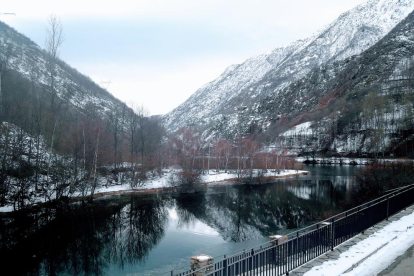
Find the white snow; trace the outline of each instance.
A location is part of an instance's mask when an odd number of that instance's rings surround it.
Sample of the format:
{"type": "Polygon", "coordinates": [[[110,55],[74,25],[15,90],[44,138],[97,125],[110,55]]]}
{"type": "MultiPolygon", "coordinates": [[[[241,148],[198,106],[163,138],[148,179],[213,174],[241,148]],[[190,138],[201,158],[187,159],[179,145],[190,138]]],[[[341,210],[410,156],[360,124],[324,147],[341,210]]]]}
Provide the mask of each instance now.
{"type": "Polygon", "coordinates": [[[365,239],[359,242],[340,255],[338,260],[327,261],[304,274],[304,276],[323,276],[321,275],[332,276],[340,275],[353,276],[376,275],[393,263],[396,258],[401,255],[410,247],[414,244],[414,213],[411,213],[377,231],[365,239]],[[345,274],[352,266],[364,260],[352,270],[345,274]]]}
{"type": "Polygon", "coordinates": [[[199,256],[197,256],[197,260],[201,262],[203,262],[207,261],[213,257],[202,255],[199,256]]]}
{"type": "Polygon", "coordinates": [[[313,130],[311,129],[312,123],[313,122],[306,122],[296,126],[282,134],[280,135],[285,136],[304,135],[313,135],[313,130]]]}
{"type": "Polygon", "coordinates": [[[12,212],[13,210],[13,206],[11,205],[5,205],[7,206],[0,207],[0,212],[12,212]]]}
{"type": "MultiPolygon", "coordinates": [[[[209,172],[211,173],[204,175],[201,176],[201,182],[203,183],[207,183],[223,181],[232,179],[236,179],[238,177],[237,173],[231,172],[233,173],[226,173],[223,171],[218,172],[212,171],[209,172]]],[[[291,175],[295,175],[304,173],[308,173],[307,171],[297,170],[281,170],[279,171],[269,170],[261,175],[265,176],[263,177],[279,176],[283,177],[291,175]]],[[[255,170],[254,169],[253,176],[257,176],[259,172],[259,170],[255,170]]]]}
{"type": "Polygon", "coordinates": [[[350,165],[351,163],[361,165],[366,165],[371,164],[375,162],[382,163],[408,162],[414,162],[414,160],[408,159],[399,159],[385,158],[381,158],[376,160],[371,158],[353,158],[341,157],[343,158],[331,157],[325,158],[321,157],[317,157],[313,158],[309,156],[310,157],[296,157],[295,160],[297,162],[303,162],[307,160],[312,161],[314,160],[320,164],[337,164],[350,165]]]}
{"type": "Polygon", "coordinates": [[[206,183],[217,182],[232,179],[237,178],[237,174],[233,173],[229,173],[219,172],[210,171],[209,174],[203,175],[201,177],[201,181],[202,183],[206,183]]]}

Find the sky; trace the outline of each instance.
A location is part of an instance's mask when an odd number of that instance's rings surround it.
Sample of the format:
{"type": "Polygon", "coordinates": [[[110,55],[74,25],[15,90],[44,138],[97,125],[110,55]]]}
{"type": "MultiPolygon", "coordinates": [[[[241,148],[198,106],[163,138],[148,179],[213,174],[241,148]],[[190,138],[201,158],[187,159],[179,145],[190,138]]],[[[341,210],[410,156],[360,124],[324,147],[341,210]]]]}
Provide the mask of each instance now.
{"type": "Polygon", "coordinates": [[[342,13],[365,1],[363,0],[159,0],[111,0],[82,0],[42,0],[32,1],[15,0],[3,2],[0,6],[0,13],[15,13],[15,16],[0,15],[0,19],[44,47],[48,15],[53,14],[59,17],[62,23],[65,40],[61,48],[60,57],[66,62],[91,78],[114,95],[128,104],[143,104],[151,115],[166,114],[190,97],[197,89],[219,76],[229,65],[241,63],[250,57],[264,53],[298,39],[306,38],[331,23],[342,13]]]}

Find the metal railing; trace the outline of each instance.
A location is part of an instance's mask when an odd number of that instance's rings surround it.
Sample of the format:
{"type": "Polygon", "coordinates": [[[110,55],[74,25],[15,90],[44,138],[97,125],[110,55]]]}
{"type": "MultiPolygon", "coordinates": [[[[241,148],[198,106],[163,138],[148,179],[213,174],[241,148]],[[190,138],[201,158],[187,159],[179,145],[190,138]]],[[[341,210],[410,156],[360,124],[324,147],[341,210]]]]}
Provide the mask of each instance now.
{"type": "Polygon", "coordinates": [[[389,218],[389,217],[414,204],[414,184],[388,191],[386,195],[364,204],[351,209],[320,222],[294,232],[288,234],[288,240],[280,244],[276,241],[271,241],[237,253],[220,257],[215,259],[215,263],[199,269],[193,270],[190,266],[173,270],[159,275],[184,276],[192,275],[197,276],[203,275],[224,276],[249,275],[261,275],[265,276],[270,275],[274,276],[284,275],[304,264],[332,250],[340,244],[363,232],[369,228],[389,218]]]}

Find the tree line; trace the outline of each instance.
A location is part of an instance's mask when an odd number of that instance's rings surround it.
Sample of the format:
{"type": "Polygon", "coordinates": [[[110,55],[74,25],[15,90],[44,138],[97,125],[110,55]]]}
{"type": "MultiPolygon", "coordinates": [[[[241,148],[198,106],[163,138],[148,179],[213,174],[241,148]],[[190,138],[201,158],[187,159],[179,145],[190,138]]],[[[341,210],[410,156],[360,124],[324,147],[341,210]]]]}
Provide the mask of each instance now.
{"type": "MultiPolygon", "coordinates": [[[[7,37],[7,31],[0,45],[0,153],[1,157],[0,178],[0,206],[12,203],[17,210],[38,199],[49,200],[60,199],[75,195],[82,195],[92,198],[97,186],[128,182],[134,187],[143,183],[146,177],[146,171],[161,170],[164,165],[160,146],[165,136],[165,132],[159,120],[148,115],[143,106],[129,105],[114,99],[108,109],[102,112],[102,106],[90,104],[83,108],[76,107],[72,102],[76,101],[74,87],[64,86],[59,80],[62,76],[62,70],[67,69],[59,57],[60,48],[64,40],[62,26],[58,17],[50,16],[48,23],[45,50],[40,54],[35,52],[29,62],[21,62],[18,57],[22,55],[15,42],[7,37]],[[23,74],[15,69],[16,61],[28,74],[23,74]],[[106,183],[102,183],[100,176],[106,176],[106,183]]],[[[87,78],[75,75],[74,83],[78,80],[83,83],[87,82],[87,78]]]]}

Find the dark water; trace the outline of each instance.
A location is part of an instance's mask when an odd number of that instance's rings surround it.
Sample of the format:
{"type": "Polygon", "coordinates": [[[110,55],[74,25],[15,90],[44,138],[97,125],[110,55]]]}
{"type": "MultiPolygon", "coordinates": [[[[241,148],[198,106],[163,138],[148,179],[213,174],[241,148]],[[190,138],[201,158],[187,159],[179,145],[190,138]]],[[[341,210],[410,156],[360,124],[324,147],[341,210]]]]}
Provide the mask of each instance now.
{"type": "Polygon", "coordinates": [[[11,218],[2,218],[0,226],[0,275],[150,275],[160,273],[178,266],[188,265],[190,256],[201,254],[219,256],[253,246],[265,242],[270,235],[290,232],[342,211],[351,198],[352,178],[359,168],[347,166],[311,166],[304,169],[311,171],[311,175],[298,178],[282,180],[274,184],[229,186],[216,186],[203,189],[194,194],[178,196],[177,195],[145,196],[130,195],[107,197],[96,201],[93,205],[75,204],[65,207],[44,209],[28,214],[21,214],[11,218]]]}

